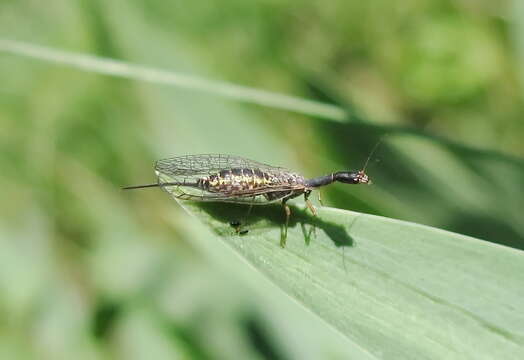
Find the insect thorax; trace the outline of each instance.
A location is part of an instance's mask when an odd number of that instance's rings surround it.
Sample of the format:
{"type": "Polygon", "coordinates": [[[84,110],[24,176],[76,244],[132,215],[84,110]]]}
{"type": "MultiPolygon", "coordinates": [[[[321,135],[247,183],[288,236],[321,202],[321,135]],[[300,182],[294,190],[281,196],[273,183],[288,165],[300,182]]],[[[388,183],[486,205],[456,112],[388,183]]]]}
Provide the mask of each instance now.
{"type": "Polygon", "coordinates": [[[276,188],[281,187],[299,187],[304,185],[304,178],[297,174],[289,172],[274,172],[263,171],[259,169],[241,168],[233,168],[231,169],[226,169],[199,179],[199,186],[205,191],[219,193],[247,193],[258,190],[266,189],[270,192],[272,187],[276,188]]]}

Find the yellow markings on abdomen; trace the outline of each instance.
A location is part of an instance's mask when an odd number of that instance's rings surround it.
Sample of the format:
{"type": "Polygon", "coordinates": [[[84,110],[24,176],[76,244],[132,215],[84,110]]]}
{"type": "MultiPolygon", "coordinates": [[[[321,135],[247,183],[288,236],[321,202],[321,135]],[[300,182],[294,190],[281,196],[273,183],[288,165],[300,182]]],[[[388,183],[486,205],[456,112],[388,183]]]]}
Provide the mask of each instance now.
{"type": "Polygon", "coordinates": [[[271,184],[275,184],[276,178],[258,169],[254,169],[232,168],[234,169],[222,170],[216,174],[210,175],[207,179],[207,183],[208,185],[206,190],[212,192],[244,192],[248,190],[254,190],[258,188],[265,187],[271,184]]]}

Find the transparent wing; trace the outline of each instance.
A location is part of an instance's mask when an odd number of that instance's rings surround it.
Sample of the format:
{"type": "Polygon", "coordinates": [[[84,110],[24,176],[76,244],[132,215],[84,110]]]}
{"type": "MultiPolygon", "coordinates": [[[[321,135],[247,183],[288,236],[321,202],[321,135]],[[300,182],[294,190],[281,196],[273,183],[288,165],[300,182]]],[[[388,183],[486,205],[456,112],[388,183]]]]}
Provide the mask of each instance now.
{"type": "Polygon", "coordinates": [[[221,171],[238,168],[245,169],[257,169],[280,178],[294,173],[284,168],[272,166],[255,161],[236,156],[220,154],[205,154],[201,155],[187,155],[160,160],[156,162],[155,169],[160,184],[171,183],[179,183],[175,185],[161,187],[175,197],[186,200],[205,201],[212,201],[261,204],[276,201],[285,197],[293,190],[301,189],[299,185],[295,186],[283,184],[269,185],[255,189],[240,191],[236,190],[232,191],[208,192],[198,187],[198,181],[203,177],[215,174],[221,171]],[[270,200],[263,194],[274,193],[270,200]]]}
{"type": "Polygon", "coordinates": [[[220,154],[204,154],[200,155],[188,155],[164,159],[157,161],[155,167],[156,171],[169,176],[184,176],[209,175],[217,172],[221,170],[236,168],[257,168],[263,171],[274,172],[283,172],[290,171],[284,168],[272,166],[259,162],[236,156],[220,154]]]}

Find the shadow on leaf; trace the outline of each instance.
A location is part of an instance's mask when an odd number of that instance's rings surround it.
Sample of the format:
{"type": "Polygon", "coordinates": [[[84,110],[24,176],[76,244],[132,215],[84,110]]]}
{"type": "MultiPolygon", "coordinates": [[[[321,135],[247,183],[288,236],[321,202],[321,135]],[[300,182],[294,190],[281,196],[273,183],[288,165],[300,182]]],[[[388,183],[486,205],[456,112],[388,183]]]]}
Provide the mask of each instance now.
{"type": "MultiPolygon", "coordinates": [[[[232,233],[233,228],[230,224],[233,222],[240,222],[243,228],[250,230],[269,230],[279,226],[282,234],[284,228],[285,216],[281,205],[275,204],[260,206],[254,206],[249,214],[249,205],[217,203],[208,202],[210,203],[191,203],[192,206],[203,211],[216,221],[225,224],[220,227],[213,226],[213,229],[220,235],[227,235],[232,233]]],[[[321,229],[337,247],[348,246],[354,246],[354,241],[348,232],[346,226],[322,219],[320,216],[313,216],[308,210],[289,204],[291,209],[291,215],[288,226],[288,232],[299,226],[304,238],[305,245],[309,245],[311,240],[314,239],[317,229],[321,229]]]]}

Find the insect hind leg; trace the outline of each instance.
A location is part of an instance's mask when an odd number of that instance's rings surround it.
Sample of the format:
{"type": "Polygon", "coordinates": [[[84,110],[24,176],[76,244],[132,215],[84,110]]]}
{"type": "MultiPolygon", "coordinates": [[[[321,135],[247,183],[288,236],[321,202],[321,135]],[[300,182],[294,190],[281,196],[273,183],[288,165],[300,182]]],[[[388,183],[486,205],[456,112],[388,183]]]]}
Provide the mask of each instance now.
{"type": "MultiPolygon", "coordinates": [[[[245,216],[243,221],[238,221],[238,220],[230,222],[230,226],[232,226],[235,230],[235,232],[239,235],[244,235],[246,234],[250,231],[246,229],[243,229],[243,224],[247,223],[247,219],[248,219],[251,213],[253,207],[253,203],[250,203],[249,206],[248,210],[245,216]]],[[[253,201],[254,203],[254,199],[253,197],[253,201]]]]}
{"type": "Polygon", "coordinates": [[[287,202],[288,199],[283,199],[282,201],[282,205],[286,216],[284,228],[283,232],[281,233],[280,246],[285,249],[286,244],[289,219],[291,215],[291,210],[287,202]]]}

